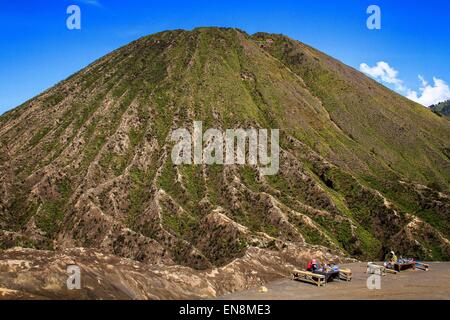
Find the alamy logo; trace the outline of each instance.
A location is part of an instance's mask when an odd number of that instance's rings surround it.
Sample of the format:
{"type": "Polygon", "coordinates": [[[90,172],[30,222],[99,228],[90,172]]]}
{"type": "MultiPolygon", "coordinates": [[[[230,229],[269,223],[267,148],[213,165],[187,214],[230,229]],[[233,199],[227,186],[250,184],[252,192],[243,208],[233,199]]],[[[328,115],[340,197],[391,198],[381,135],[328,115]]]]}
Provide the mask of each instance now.
{"type": "Polygon", "coordinates": [[[66,283],[68,290],[73,290],[77,289],[77,290],[81,289],[81,271],[78,265],[69,265],[67,268],[67,272],[69,275],[68,279],[67,279],[66,283]]]}
{"type": "Polygon", "coordinates": [[[69,30],[80,30],[81,28],[81,11],[79,6],[75,5],[71,5],[67,7],[66,13],[70,15],[67,19],[66,21],[66,25],[69,30]]]}
{"type": "Polygon", "coordinates": [[[269,130],[265,129],[228,129],[224,132],[217,129],[208,129],[203,134],[203,123],[200,121],[194,121],[193,134],[186,128],[177,129],[172,132],[171,140],[176,143],[172,151],[172,162],[176,165],[189,164],[199,165],[203,164],[210,165],[214,164],[227,165],[258,165],[260,174],[263,175],[274,175],[278,173],[279,167],[279,129],[270,129],[270,156],[269,153],[269,130]]]}
{"type": "Polygon", "coordinates": [[[366,284],[368,289],[371,290],[381,290],[381,276],[378,274],[371,274],[367,279],[366,284]]]}
{"type": "Polygon", "coordinates": [[[367,14],[371,14],[370,15],[367,20],[367,28],[370,30],[380,30],[381,28],[381,10],[379,6],[377,5],[370,5],[367,9],[367,14]]]}

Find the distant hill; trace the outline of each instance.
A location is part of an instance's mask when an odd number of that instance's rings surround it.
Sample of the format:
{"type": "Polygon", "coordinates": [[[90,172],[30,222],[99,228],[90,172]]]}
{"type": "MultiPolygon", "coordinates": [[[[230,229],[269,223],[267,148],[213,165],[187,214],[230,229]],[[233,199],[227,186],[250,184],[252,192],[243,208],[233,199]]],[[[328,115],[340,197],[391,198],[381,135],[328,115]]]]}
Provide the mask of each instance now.
{"type": "Polygon", "coordinates": [[[430,109],[434,111],[434,112],[438,112],[440,114],[450,117],[450,100],[446,100],[448,101],[441,102],[435,105],[430,106],[430,109]]]}

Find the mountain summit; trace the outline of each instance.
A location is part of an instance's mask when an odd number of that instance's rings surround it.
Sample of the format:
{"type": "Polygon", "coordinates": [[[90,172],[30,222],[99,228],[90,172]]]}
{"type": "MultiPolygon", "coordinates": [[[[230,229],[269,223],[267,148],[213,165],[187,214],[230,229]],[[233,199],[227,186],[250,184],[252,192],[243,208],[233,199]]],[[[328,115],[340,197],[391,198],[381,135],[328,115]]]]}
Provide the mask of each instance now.
{"type": "MultiPolygon", "coordinates": [[[[219,267],[246,256],[249,247],[262,255],[293,248],[305,257],[319,253],[362,259],[381,259],[390,250],[423,259],[450,259],[449,243],[450,122],[386,88],[357,71],[306,45],[282,35],[260,33],[249,35],[237,29],[200,28],[192,31],[173,30],[144,37],[109,54],[45,92],[0,117],[0,246],[5,249],[15,246],[30,247],[39,250],[63,250],[81,247],[150,264],[179,265],[200,269],[219,267]],[[207,128],[263,128],[280,130],[280,169],[277,175],[263,177],[253,165],[174,165],[171,159],[172,143],[170,133],[177,128],[192,128],[193,121],[202,121],[207,128]]],[[[293,254],[284,256],[285,261],[295,258],[293,254]]]]}

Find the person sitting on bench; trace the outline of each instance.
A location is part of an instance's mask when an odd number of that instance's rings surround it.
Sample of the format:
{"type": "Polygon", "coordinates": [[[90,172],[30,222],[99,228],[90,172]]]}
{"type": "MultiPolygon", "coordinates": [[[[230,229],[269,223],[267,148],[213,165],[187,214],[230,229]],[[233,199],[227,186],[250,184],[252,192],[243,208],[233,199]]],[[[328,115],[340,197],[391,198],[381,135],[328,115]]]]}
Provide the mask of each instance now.
{"type": "Polygon", "coordinates": [[[385,267],[392,269],[394,268],[394,264],[397,263],[398,259],[394,251],[392,251],[386,255],[385,260],[386,262],[384,264],[385,267]]]}
{"type": "Polygon", "coordinates": [[[391,253],[392,257],[391,256],[390,262],[394,264],[395,262],[396,264],[398,260],[397,256],[396,256],[394,251],[389,252],[391,253]]]}
{"type": "Polygon", "coordinates": [[[319,264],[316,259],[313,259],[309,261],[307,267],[307,271],[312,272],[313,272],[319,269],[319,264]]]}

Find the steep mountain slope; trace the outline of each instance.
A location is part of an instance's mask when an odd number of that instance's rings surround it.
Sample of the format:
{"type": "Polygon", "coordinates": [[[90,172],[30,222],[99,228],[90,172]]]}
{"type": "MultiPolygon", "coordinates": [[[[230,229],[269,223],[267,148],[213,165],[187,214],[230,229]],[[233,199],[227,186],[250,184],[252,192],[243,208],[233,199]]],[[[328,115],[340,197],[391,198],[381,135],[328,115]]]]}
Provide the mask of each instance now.
{"type": "Polygon", "coordinates": [[[94,248],[102,252],[153,264],[179,264],[200,269],[223,265],[244,254],[249,246],[278,251],[290,245],[301,247],[317,245],[319,251],[360,258],[380,259],[388,249],[424,259],[450,259],[449,234],[450,122],[385,88],[360,73],[301,43],[280,35],[258,34],[252,36],[235,29],[201,28],[191,31],[175,30],[144,37],[106,56],[49,90],[0,117],[0,184],[0,246],[6,248],[18,245],[40,249],[59,249],[75,247],[94,248]],[[256,168],[249,166],[174,166],[170,156],[172,145],[169,134],[174,128],[192,128],[193,120],[202,120],[206,128],[279,128],[281,142],[280,173],[274,176],[260,176],[256,168]]]}

